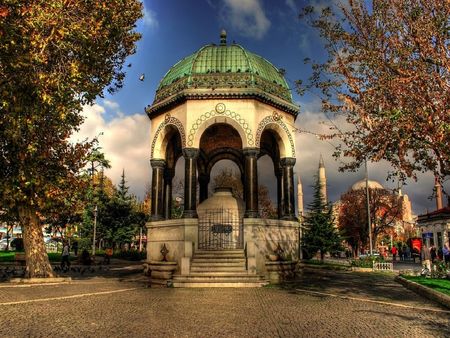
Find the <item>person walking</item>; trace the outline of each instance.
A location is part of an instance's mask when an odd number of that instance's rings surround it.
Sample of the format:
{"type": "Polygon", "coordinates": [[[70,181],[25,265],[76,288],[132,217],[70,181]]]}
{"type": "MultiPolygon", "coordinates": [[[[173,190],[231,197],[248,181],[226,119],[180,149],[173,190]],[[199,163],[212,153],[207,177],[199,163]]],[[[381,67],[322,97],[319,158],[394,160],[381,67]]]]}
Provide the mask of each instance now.
{"type": "Polygon", "coordinates": [[[450,261],[450,251],[447,245],[444,245],[443,250],[442,248],[444,261],[446,263],[449,263],[450,261]]]}
{"type": "Polygon", "coordinates": [[[431,273],[431,256],[430,251],[427,247],[426,245],[423,245],[421,249],[421,255],[422,265],[425,265],[429,272],[430,271],[431,273]]]}
{"type": "Polygon", "coordinates": [[[393,257],[393,261],[396,261],[397,252],[398,252],[396,247],[394,245],[391,250],[392,255],[393,257]]]}
{"type": "Polygon", "coordinates": [[[63,249],[61,257],[61,269],[65,271],[67,271],[70,267],[70,249],[69,245],[67,241],[66,240],[63,244],[63,249]]]}
{"type": "Polygon", "coordinates": [[[435,246],[432,246],[430,249],[430,254],[431,260],[434,264],[434,262],[437,256],[436,250],[435,246]]]}
{"type": "Polygon", "coordinates": [[[77,258],[78,254],[78,241],[74,240],[72,245],[73,253],[74,251],[74,256],[76,256],[77,258]]]}

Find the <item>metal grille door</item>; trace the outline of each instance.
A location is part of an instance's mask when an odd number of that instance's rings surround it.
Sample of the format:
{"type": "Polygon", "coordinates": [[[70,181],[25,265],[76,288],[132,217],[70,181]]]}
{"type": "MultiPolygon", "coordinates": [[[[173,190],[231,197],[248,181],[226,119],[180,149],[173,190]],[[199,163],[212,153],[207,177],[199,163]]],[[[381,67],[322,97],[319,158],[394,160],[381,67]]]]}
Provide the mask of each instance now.
{"type": "Polygon", "coordinates": [[[199,249],[208,250],[243,249],[243,228],[242,221],[235,210],[221,209],[213,209],[211,210],[204,210],[199,217],[199,249]]]}

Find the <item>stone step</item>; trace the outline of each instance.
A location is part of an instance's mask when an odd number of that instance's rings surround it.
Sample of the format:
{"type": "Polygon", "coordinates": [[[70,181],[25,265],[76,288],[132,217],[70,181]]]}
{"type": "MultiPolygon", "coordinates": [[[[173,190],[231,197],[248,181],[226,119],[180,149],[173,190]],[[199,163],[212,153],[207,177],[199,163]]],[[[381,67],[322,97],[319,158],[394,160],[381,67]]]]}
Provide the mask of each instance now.
{"type": "Polygon", "coordinates": [[[245,258],[238,258],[222,257],[216,258],[218,257],[212,258],[203,258],[193,257],[192,262],[193,263],[234,263],[245,264],[245,258]]]}
{"type": "Polygon", "coordinates": [[[204,261],[200,261],[192,260],[191,265],[192,268],[193,266],[200,267],[224,267],[222,266],[231,267],[245,267],[245,259],[243,262],[242,260],[226,262],[222,261],[209,261],[209,260],[205,262],[204,261]]]}
{"type": "Polygon", "coordinates": [[[173,277],[173,281],[179,281],[188,280],[195,281],[199,280],[208,281],[219,280],[240,281],[257,281],[261,279],[261,277],[257,275],[248,275],[246,271],[242,273],[236,272],[231,273],[229,272],[215,272],[201,273],[197,272],[195,273],[191,273],[187,276],[175,275],[173,277]]]}
{"type": "Polygon", "coordinates": [[[244,250],[242,249],[235,249],[231,250],[196,250],[194,254],[197,255],[203,255],[207,254],[208,255],[212,254],[217,255],[245,255],[244,250]]]}
{"type": "Polygon", "coordinates": [[[191,266],[191,273],[200,272],[247,272],[245,268],[245,266],[191,266]]]}
{"type": "Polygon", "coordinates": [[[220,288],[231,287],[241,288],[246,287],[262,287],[268,284],[268,282],[264,280],[258,281],[240,281],[220,280],[216,280],[212,281],[206,280],[200,281],[202,280],[192,281],[187,280],[185,281],[173,281],[172,286],[176,288],[201,288],[222,287],[220,288]]]}
{"type": "Polygon", "coordinates": [[[227,254],[229,255],[221,254],[219,255],[215,254],[194,254],[193,256],[194,260],[195,258],[202,259],[213,259],[228,258],[245,259],[245,255],[243,254],[227,254]]]}

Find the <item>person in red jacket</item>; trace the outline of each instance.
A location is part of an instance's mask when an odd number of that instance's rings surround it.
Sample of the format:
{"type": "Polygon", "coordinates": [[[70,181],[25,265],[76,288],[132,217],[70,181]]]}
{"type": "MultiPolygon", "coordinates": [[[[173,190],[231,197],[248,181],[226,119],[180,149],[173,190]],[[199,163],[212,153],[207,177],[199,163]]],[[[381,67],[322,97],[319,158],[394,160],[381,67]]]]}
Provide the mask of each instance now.
{"type": "Polygon", "coordinates": [[[397,260],[396,259],[397,253],[398,252],[396,247],[394,245],[391,250],[392,255],[393,257],[393,261],[397,260]]]}

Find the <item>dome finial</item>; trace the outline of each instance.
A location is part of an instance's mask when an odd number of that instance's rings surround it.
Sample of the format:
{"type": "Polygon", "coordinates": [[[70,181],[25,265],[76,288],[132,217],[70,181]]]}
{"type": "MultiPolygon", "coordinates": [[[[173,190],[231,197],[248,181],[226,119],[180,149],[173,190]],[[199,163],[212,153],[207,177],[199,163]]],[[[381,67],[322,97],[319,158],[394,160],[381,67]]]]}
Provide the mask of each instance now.
{"type": "Polygon", "coordinates": [[[226,37],[227,39],[227,34],[225,30],[226,29],[222,29],[220,35],[220,45],[224,46],[225,45],[227,44],[226,37]]]}

